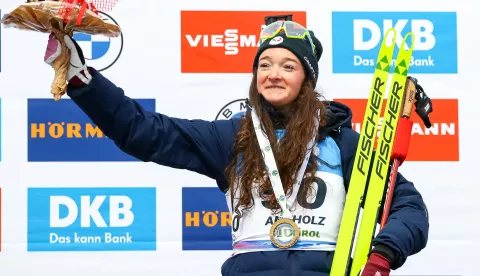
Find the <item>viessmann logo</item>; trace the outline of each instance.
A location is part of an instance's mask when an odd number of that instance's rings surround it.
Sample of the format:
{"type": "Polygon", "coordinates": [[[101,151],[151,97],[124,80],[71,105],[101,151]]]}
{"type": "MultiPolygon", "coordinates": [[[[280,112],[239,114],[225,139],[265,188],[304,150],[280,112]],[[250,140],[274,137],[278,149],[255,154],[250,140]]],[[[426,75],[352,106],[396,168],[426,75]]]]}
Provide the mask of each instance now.
{"type": "Polygon", "coordinates": [[[181,73],[248,73],[252,72],[252,65],[255,54],[259,45],[259,35],[264,25],[264,17],[274,15],[289,14],[293,14],[293,20],[301,24],[306,27],[306,12],[282,11],[181,11],[181,73]]]}
{"type": "MultiPolygon", "coordinates": [[[[52,99],[28,99],[28,162],[35,162],[62,161],[138,161],[137,159],[121,151],[87,116],[71,99],[66,99],[56,102],[52,99]]],[[[151,111],[155,111],[155,99],[137,99],[135,100],[147,110],[151,111]]]]}
{"type": "MultiPolygon", "coordinates": [[[[417,114],[413,110],[411,118],[413,122],[412,135],[410,139],[408,154],[406,160],[409,161],[459,161],[459,145],[458,122],[458,99],[432,99],[433,111],[430,115],[430,119],[432,126],[427,129],[417,114]]],[[[351,108],[353,113],[352,124],[352,128],[356,131],[360,133],[367,103],[367,99],[335,99],[336,101],[341,102],[347,105],[351,108]]],[[[377,136],[378,136],[383,117],[381,120],[378,129],[377,136]]],[[[385,99],[382,112],[384,112],[386,104],[385,99]]]]}

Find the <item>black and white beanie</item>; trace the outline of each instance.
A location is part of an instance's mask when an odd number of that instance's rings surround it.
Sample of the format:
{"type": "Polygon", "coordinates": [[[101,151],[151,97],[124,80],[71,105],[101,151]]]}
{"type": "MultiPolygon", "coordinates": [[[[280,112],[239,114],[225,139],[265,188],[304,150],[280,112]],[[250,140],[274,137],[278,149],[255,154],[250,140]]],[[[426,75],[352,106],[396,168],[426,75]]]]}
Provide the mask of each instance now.
{"type": "Polygon", "coordinates": [[[313,52],[308,38],[306,36],[304,39],[288,38],[286,37],[284,32],[279,33],[278,35],[270,39],[265,40],[260,46],[257,52],[254,60],[253,69],[254,71],[258,65],[258,61],[260,56],[263,51],[269,48],[274,48],[278,47],[285,48],[291,51],[302,63],[305,70],[308,74],[309,79],[312,80],[313,86],[315,88],[318,78],[318,63],[323,52],[323,48],[321,43],[314,35],[313,31],[309,31],[313,42],[315,46],[315,55],[313,52]]]}

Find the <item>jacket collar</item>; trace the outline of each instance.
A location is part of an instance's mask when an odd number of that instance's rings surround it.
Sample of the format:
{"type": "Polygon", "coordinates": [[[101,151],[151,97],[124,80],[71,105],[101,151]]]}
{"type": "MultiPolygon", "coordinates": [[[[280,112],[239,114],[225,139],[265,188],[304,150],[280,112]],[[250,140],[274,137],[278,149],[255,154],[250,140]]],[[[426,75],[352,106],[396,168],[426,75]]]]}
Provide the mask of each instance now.
{"type": "MultiPolygon", "coordinates": [[[[351,109],[343,103],[335,101],[326,101],[327,105],[327,124],[324,126],[319,128],[319,132],[322,141],[327,135],[332,135],[340,133],[342,127],[348,128],[352,128],[352,118],[353,114],[351,109]]],[[[260,95],[261,101],[262,106],[267,112],[270,116],[275,130],[280,130],[285,129],[285,126],[288,119],[288,113],[278,110],[263,97],[263,95],[260,95]]]]}

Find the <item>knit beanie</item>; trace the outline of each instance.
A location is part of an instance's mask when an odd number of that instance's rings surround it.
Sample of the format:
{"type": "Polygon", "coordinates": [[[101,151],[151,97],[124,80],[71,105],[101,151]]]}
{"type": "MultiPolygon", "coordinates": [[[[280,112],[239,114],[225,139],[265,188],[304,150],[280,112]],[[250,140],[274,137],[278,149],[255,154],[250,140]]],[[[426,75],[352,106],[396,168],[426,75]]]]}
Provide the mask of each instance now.
{"type": "Polygon", "coordinates": [[[314,89],[318,79],[318,62],[323,52],[323,48],[319,40],[314,35],[313,31],[309,31],[312,40],[315,46],[316,55],[312,52],[312,48],[308,36],[303,39],[291,38],[287,38],[284,32],[281,32],[273,38],[265,40],[259,47],[257,51],[256,55],[254,59],[253,70],[257,69],[259,58],[262,52],[269,48],[277,48],[279,47],[284,48],[290,51],[301,61],[306,72],[309,78],[312,82],[314,89]]]}

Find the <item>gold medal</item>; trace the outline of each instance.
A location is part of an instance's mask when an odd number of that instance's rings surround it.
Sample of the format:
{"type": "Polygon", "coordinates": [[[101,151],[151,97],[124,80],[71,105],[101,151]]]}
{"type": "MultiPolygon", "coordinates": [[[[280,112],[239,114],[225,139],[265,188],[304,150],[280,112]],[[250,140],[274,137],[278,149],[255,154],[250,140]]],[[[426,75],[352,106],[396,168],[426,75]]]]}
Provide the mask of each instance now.
{"type": "Polygon", "coordinates": [[[279,248],[289,248],[295,245],[298,240],[300,235],[300,231],[298,227],[293,220],[285,218],[281,218],[275,222],[272,226],[270,230],[270,239],[275,246],[279,248]]]}

